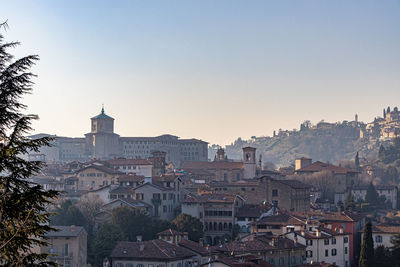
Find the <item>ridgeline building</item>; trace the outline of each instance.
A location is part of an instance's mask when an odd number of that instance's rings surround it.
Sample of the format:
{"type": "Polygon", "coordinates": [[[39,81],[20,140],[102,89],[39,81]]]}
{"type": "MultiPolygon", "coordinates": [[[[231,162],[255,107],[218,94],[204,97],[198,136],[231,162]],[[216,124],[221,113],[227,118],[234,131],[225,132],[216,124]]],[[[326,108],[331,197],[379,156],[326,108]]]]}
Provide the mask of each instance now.
{"type": "Polygon", "coordinates": [[[155,137],[121,137],[114,132],[114,118],[106,115],[102,107],[101,114],[91,118],[91,131],[86,134],[84,138],[76,138],[52,136],[47,134],[39,134],[30,136],[34,139],[46,136],[50,136],[54,138],[53,147],[43,147],[39,153],[29,153],[29,160],[40,160],[50,162],[58,162],[85,161],[95,159],[104,160],[118,157],[129,158],[147,158],[151,157],[153,152],[158,151],[162,151],[166,152],[166,162],[172,162],[175,167],[180,167],[183,162],[188,161],[208,161],[208,143],[204,141],[196,139],[180,139],[179,137],[171,135],[163,135],[155,137]]]}

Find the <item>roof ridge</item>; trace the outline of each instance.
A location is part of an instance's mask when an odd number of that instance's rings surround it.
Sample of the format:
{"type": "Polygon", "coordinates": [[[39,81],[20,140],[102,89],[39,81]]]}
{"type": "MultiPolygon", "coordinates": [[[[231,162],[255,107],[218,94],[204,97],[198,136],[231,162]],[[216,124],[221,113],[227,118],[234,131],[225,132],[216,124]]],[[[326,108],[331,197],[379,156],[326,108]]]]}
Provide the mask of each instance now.
{"type": "Polygon", "coordinates": [[[152,243],[163,253],[169,258],[171,258],[171,256],[166,253],[165,250],[166,249],[163,249],[159,246],[157,246],[159,245],[154,242],[157,240],[151,240],[152,243]]]}

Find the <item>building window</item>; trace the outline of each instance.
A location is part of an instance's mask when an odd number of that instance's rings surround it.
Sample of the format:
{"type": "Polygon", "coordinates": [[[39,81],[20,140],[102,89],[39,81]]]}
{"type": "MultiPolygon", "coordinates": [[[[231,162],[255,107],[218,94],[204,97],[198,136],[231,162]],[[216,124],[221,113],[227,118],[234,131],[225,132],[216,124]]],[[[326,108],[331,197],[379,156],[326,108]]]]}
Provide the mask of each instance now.
{"type": "Polygon", "coordinates": [[[382,236],[381,235],[377,235],[375,238],[375,242],[378,243],[382,243],[382,236]]]}
{"type": "Polygon", "coordinates": [[[329,256],[329,252],[326,248],[325,253],[325,257],[328,257],[329,256]]]}
{"type": "Polygon", "coordinates": [[[68,256],[69,254],[69,246],[67,242],[64,246],[64,256],[68,256]]]}
{"type": "Polygon", "coordinates": [[[329,245],[329,239],[324,239],[324,245],[329,245]]]}
{"type": "Polygon", "coordinates": [[[336,238],[332,238],[332,242],[331,240],[332,244],[336,244],[336,238]]]}
{"type": "Polygon", "coordinates": [[[348,254],[348,247],[345,247],[344,250],[345,250],[345,254],[348,254]]]}
{"type": "Polygon", "coordinates": [[[306,250],[306,257],[310,257],[309,258],[313,257],[313,251],[312,250],[308,250],[307,252],[306,250]]]}
{"type": "Polygon", "coordinates": [[[165,193],[163,193],[163,200],[167,200],[167,194],[165,193]]]}
{"type": "Polygon", "coordinates": [[[348,243],[349,240],[348,237],[344,237],[344,243],[348,243]]]}
{"type": "Polygon", "coordinates": [[[272,195],[273,197],[277,197],[278,195],[278,190],[276,189],[272,189],[272,195]]]}
{"type": "Polygon", "coordinates": [[[313,240],[306,240],[306,245],[308,246],[312,246],[313,244],[313,240]]]}
{"type": "Polygon", "coordinates": [[[273,200],[272,203],[273,201],[273,206],[276,207],[278,207],[278,200],[273,200]]]}
{"type": "Polygon", "coordinates": [[[296,263],[296,258],[297,257],[293,256],[291,258],[291,262],[294,266],[296,263]]]}
{"type": "Polygon", "coordinates": [[[164,213],[167,212],[167,206],[165,204],[163,207],[163,211],[164,213]]]}
{"type": "Polygon", "coordinates": [[[336,249],[332,249],[331,253],[332,255],[333,256],[337,255],[337,250],[336,249]]]}
{"type": "Polygon", "coordinates": [[[137,193],[136,196],[136,200],[143,200],[143,193],[137,193]]]}
{"type": "Polygon", "coordinates": [[[281,257],[279,259],[279,266],[284,266],[284,259],[285,258],[281,257]]]}

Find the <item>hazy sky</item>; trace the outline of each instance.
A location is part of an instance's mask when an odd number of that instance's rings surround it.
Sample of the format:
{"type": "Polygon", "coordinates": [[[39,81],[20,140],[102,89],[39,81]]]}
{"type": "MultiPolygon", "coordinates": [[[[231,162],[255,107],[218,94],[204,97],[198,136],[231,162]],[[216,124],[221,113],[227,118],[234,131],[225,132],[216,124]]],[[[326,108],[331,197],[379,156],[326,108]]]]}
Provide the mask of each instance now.
{"type": "Polygon", "coordinates": [[[149,0],[137,1],[0,1],[0,20],[8,19],[9,30],[0,32],[9,40],[21,41],[22,45],[12,52],[17,55],[39,54],[41,58],[34,70],[38,76],[33,94],[25,98],[31,112],[39,114],[41,120],[34,124],[36,133],[43,132],[68,136],[82,136],[90,130],[90,117],[97,115],[103,102],[107,114],[115,118],[115,131],[122,136],[154,136],[167,133],[186,138],[199,138],[211,143],[228,144],[238,137],[247,138],[251,136],[271,135],[273,130],[298,128],[301,122],[308,119],[315,123],[323,119],[327,121],[352,120],[357,112],[361,121],[369,121],[381,114],[384,106],[400,105],[400,1],[301,0],[253,1],[216,0],[212,1],[153,1],[149,0]]]}

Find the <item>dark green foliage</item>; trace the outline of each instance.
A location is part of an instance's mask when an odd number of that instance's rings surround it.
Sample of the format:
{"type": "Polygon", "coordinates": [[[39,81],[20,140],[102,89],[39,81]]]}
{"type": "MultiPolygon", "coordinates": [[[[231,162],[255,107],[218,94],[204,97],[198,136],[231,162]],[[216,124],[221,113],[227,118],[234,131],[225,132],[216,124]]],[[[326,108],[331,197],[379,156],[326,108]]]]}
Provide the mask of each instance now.
{"type": "Polygon", "coordinates": [[[105,223],[97,230],[94,237],[91,245],[93,254],[88,256],[91,258],[92,266],[97,267],[102,267],[102,262],[105,257],[109,256],[114,248],[118,241],[122,241],[127,240],[122,230],[117,225],[110,223],[105,223]]]}
{"type": "Polygon", "coordinates": [[[355,157],[355,166],[358,170],[360,167],[359,154],[358,151],[355,157]]]}
{"type": "Polygon", "coordinates": [[[112,210],[111,222],[102,225],[95,233],[89,244],[89,262],[95,265],[92,266],[101,266],[101,261],[110,254],[117,241],[137,241],[137,236],[141,236],[143,241],[155,239],[158,232],[160,232],[170,228],[175,229],[175,225],[168,221],[155,219],[140,211],[129,207],[118,207],[112,210]]]}
{"type": "Polygon", "coordinates": [[[167,229],[173,227],[172,223],[151,218],[150,216],[144,214],[138,210],[133,209],[128,207],[117,207],[112,212],[112,217],[111,222],[119,227],[129,241],[136,241],[136,237],[140,235],[143,240],[148,240],[156,238],[157,233],[167,229]]]}
{"type": "Polygon", "coordinates": [[[399,137],[392,139],[392,145],[391,145],[386,148],[385,148],[381,145],[378,156],[379,156],[379,160],[386,164],[389,164],[394,162],[399,159],[400,159],[400,139],[399,137]]]}
{"type": "Polygon", "coordinates": [[[375,262],[379,264],[380,267],[389,267],[393,266],[391,259],[392,256],[390,251],[389,249],[384,247],[385,246],[378,246],[375,250],[374,254],[375,262]]]}
{"type": "Polygon", "coordinates": [[[372,235],[372,226],[370,222],[367,222],[364,228],[362,241],[361,245],[361,249],[359,261],[359,267],[373,267],[375,262],[374,259],[374,247],[372,235]]]}
{"type": "Polygon", "coordinates": [[[72,225],[81,226],[85,227],[86,231],[88,231],[87,226],[87,220],[77,206],[73,204],[70,200],[66,200],[55,210],[55,214],[51,217],[51,225],[58,226],[67,226],[72,225]]]}
{"type": "Polygon", "coordinates": [[[386,111],[387,110],[383,109],[383,118],[386,118],[386,111]]]}
{"type": "Polygon", "coordinates": [[[375,206],[379,204],[379,200],[378,202],[379,196],[376,190],[374,184],[373,186],[372,181],[367,188],[366,197],[365,201],[371,205],[375,206]]]}
{"type": "Polygon", "coordinates": [[[172,221],[178,231],[184,232],[188,232],[188,236],[190,240],[197,242],[203,237],[203,226],[200,220],[187,214],[180,214],[172,221]]]}
{"type": "Polygon", "coordinates": [[[12,55],[6,51],[19,43],[4,43],[2,34],[0,37],[0,193],[0,258],[3,264],[9,266],[44,266],[47,255],[35,253],[30,250],[32,246],[48,244],[43,238],[48,231],[53,229],[47,225],[50,215],[47,211],[47,205],[58,196],[58,192],[52,190],[44,191],[41,186],[27,180],[41,169],[43,163],[36,161],[31,162],[24,160],[21,156],[31,151],[38,152],[40,147],[49,145],[50,139],[44,138],[32,140],[25,136],[31,131],[31,121],[37,119],[37,115],[25,115],[21,112],[27,107],[20,101],[24,94],[31,92],[33,83],[31,79],[35,76],[29,70],[39,56],[27,56],[15,61],[12,55]]]}
{"type": "Polygon", "coordinates": [[[346,195],[345,203],[344,204],[344,208],[347,210],[351,210],[355,208],[355,204],[354,197],[350,190],[349,190],[346,195]]]}
{"type": "Polygon", "coordinates": [[[393,246],[392,249],[392,256],[391,261],[392,259],[393,266],[400,266],[400,233],[399,233],[395,235],[391,242],[393,246]]]}

